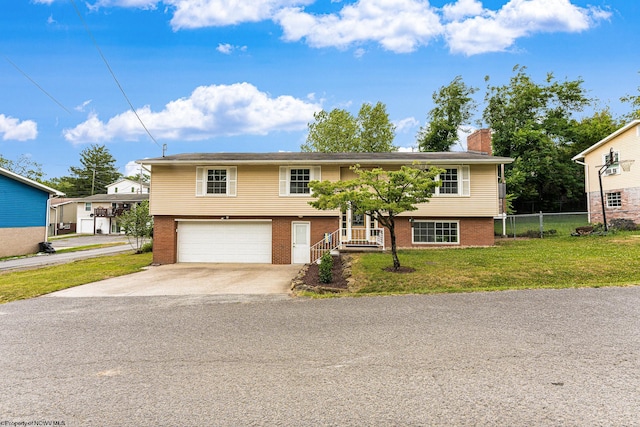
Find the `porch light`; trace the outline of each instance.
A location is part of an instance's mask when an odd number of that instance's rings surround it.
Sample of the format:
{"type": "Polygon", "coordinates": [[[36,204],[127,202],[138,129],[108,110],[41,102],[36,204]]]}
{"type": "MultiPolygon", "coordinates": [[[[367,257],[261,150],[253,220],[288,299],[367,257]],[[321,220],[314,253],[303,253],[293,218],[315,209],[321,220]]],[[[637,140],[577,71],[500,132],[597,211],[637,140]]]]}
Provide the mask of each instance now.
{"type": "Polygon", "coordinates": [[[410,223],[410,225],[413,229],[414,225],[414,221],[413,217],[410,217],[409,221],[410,223]]]}

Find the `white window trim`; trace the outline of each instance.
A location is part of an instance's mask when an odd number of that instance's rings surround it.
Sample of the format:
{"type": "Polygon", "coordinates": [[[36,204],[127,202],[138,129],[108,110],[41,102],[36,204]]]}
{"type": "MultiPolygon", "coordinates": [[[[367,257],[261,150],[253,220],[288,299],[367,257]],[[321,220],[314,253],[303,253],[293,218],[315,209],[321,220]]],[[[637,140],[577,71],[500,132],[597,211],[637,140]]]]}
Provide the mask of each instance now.
{"type": "MultiPolygon", "coordinates": [[[[442,169],[457,169],[458,183],[458,194],[444,193],[440,194],[440,186],[436,187],[434,191],[433,195],[439,197],[470,197],[470,167],[467,165],[463,165],[459,166],[441,166],[442,169]]],[[[433,179],[437,182],[440,181],[440,175],[439,175],[433,179]]]]}
{"type": "Polygon", "coordinates": [[[291,170],[296,169],[310,169],[310,181],[321,180],[321,166],[279,166],[279,196],[292,197],[311,197],[313,193],[290,193],[290,186],[291,170]]]}
{"type": "Polygon", "coordinates": [[[411,228],[411,232],[412,244],[419,245],[460,245],[460,220],[414,220],[411,228]],[[435,223],[433,224],[442,223],[455,223],[457,228],[457,242],[421,242],[415,241],[414,226],[417,223],[435,223]]]}
{"type": "Polygon", "coordinates": [[[90,202],[85,202],[84,211],[87,212],[91,212],[92,210],[92,203],[90,202]]]}
{"type": "Polygon", "coordinates": [[[619,191],[610,191],[605,194],[606,203],[606,207],[614,209],[618,208],[622,208],[622,193],[619,191]],[[621,204],[618,205],[613,205],[609,202],[611,202],[609,195],[617,194],[616,200],[621,204]]]}
{"type": "Polygon", "coordinates": [[[237,194],[237,166],[202,166],[196,168],[196,197],[235,197],[237,194]],[[226,194],[219,194],[207,193],[207,176],[209,170],[226,170],[227,177],[226,184],[226,194]]]}

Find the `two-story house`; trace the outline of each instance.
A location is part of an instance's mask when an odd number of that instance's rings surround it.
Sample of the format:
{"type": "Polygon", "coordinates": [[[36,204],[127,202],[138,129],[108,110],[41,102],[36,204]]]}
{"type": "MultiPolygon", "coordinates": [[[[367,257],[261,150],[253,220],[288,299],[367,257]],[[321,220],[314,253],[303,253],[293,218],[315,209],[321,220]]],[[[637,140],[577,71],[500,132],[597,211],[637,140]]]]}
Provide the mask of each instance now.
{"type": "Polygon", "coordinates": [[[640,164],[633,164],[640,159],[640,120],[635,120],[573,157],[574,161],[584,165],[585,175],[585,190],[587,197],[589,216],[589,223],[603,223],[603,208],[608,222],[614,219],[629,219],[640,225],[640,164]]]}
{"type": "Polygon", "coordinates": [[[118,220],[119,216],[130,209],[136,204],[149,199],[149,193],[131,193],[117,194],[99,194],[83,198],[77,200],[77,232],[81,234],[121,234],[120,224],[118,220]]]}
{"type": "Polygon", "coordinates": [[[126,178],[122,178],[117,181],[113,183],[106,186],[107,190],[107,194],[149,194],[150,185],[148,183],[140,181],[134,181],[126,178]]]}
{"type": "Polygon", "coordinates": [[[354,178],[353,165],[394,169],[417,162],[446,169],[440,177],[441,185],[428,203],[421,204],[417,210],[402,215],[396,224],[398,247],[419,248],[438,246],[485,246],[494,244],[494,217],[502,212],[497,169],[501,164],[510,163],[513,159],[490,156],[490,131],[484,130],[470,137],[469,152],[426,153],[209,153],[181,154],[137,161],[151,167],[150,211],[154,218],[154,262],[160,264],[183,262],[243,262],[285,264],[310,262],[314,244],[330,240],[340,245],[363,245],[384,247],[389,240],[386,231],[380,228],[375,218],[346,212],[317,210],[308,204],[314,199],[307,185],[312,180],[345,180],[354,178]]]}

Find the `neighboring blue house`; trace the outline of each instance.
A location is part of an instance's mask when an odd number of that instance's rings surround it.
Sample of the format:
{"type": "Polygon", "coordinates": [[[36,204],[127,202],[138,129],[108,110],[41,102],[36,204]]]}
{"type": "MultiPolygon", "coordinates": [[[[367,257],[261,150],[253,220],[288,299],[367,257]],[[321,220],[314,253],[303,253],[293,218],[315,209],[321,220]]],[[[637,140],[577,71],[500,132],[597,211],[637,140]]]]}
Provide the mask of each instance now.
{"type": "Polygon", "coordinates": [[[47,240],[47,229],[49,222],[49,205],[51,196],[62,196],[63,193],[0,167],[0,257],[29,254],[39,252],[39,243],[47,240]]]}

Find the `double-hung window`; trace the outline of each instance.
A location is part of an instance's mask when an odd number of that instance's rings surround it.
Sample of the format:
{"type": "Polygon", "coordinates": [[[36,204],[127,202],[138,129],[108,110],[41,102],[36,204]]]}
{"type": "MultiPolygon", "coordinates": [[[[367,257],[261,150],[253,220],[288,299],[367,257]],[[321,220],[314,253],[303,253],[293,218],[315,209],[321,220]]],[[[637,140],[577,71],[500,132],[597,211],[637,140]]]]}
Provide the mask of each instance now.
{"type": "Polygon", "coordinates": [[[236,196],[237,171],[236,167],[209,166],[207,167],[198,167],[196,171],[196,196],[236,196]]]}
{"type": "Polygon", "coordinates": [[[414,221],[412,225],[412,239],[413,243],[438,244],[459,244],[459,221],[414,221]]]}
{"type": "Polygon", "coordinates": [[[285,166],[279,168],[279,196],[307,196],[311,194],[311,191],[308,185],[310,181],[322,179],[321,178],[320,166],[304,167],[283,167],[285,166]]]}
{"type": "Polygon", "coordinates": [[[442,167],[446,171],[436,177],[435,180],[440,182],[440,186],[435,189],[434,195],[441,196],[470,196],[470,175],[469,166],[458,166],[456,167],[442,167]]]}
{"type": "Polygon", "coordinates": [[[606,201],[607,207],[621,207],[622,203],[621,192],[611,192],[606,194],[606,201]]]}

